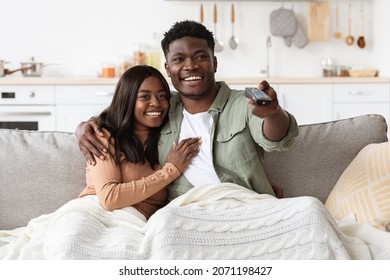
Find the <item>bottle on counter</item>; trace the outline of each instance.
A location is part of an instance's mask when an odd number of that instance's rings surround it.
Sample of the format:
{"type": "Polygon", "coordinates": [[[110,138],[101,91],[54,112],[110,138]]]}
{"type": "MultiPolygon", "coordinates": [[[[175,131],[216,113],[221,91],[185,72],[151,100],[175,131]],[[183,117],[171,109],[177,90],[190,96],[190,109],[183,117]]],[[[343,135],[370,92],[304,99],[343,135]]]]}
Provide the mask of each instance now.
{"type": "Polygon", "coordinates": [[[151,42],[149,45],[149,49],[147,55],[147,64],[161,71],[162,59],[161,61],[162,55],[162,51],[160,45],[161,37],[158,33],[154,32],[152,38],[151,42]]]}

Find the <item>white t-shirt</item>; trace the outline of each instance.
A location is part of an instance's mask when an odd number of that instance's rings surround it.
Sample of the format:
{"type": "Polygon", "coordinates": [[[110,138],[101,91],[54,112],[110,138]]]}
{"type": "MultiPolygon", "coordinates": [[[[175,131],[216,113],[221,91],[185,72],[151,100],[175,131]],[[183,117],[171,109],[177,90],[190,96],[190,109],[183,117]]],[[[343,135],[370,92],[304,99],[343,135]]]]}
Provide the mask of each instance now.
{"type": "Polygon", "coordinates": [[[206,112],[191,114],[183,108],[183,113],[184,117],[181,126],[179,141],[191,137],[201,137],[202,141],[200,148],[200,153],[193,159],[188,167],[183,174],[189,182],[195,186],[200,186],[220,183],[220,181],[213,166],[211,150],[212,145],[210,141],[211,131],[213,123],[212,117],[206,112]]]}

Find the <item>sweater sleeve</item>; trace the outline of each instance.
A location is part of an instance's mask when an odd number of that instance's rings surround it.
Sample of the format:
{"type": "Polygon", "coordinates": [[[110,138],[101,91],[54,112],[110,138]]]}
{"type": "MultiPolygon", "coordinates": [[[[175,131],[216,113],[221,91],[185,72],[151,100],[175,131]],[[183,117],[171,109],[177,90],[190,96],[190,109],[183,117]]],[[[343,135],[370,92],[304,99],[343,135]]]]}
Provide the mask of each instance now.
{"type": "Polygon", "coordinates": [[[92,183],[100,203],[104,209],[110,211],[139,203],[155,194],[161,190],[174,180],[180,176],[179,170],[171,163],[167,163],[159,170],[149,176],[145,177],[140,176],[140,179],[128,182],[123,182],[120,165],[116,165],[113,156],[109,153],[105,154],[106,159],[103,161],[96,157],[96,166],[88,165],[87,170],[89,179],[92,183]]]}

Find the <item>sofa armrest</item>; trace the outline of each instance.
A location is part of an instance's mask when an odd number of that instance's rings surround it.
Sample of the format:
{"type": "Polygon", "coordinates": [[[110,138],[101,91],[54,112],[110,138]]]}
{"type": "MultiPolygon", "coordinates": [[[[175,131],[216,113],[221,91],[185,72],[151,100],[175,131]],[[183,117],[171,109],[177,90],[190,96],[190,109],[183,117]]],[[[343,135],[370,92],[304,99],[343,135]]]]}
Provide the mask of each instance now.
{"type": "Polygon", "coordinates": [[[299,135],[290,150],[285,152],[275,152],[266,154],[264,160],[264,167],[269,180],[275,182],[284,188],[285,197],[308,196],[314,196],[324,202],[335,184],[342,173],[362,148],[371,143],[379,143],[387,141],[387,125],[384,117],[380,115],[363,115],[357,117],[329,122],[306,125],[299,126],[299,135]]]}

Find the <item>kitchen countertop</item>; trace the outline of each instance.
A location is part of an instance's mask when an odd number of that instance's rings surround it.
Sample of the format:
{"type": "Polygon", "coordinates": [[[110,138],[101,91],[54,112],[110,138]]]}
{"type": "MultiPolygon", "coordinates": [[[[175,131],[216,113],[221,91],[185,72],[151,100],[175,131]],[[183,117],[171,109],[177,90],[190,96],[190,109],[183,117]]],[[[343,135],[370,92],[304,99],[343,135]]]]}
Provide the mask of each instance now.
{"type": "MultiPolygon", "coordinates": [[[[268,78],[263,77],[237,78],[221,78],[217,77],[217,81],[224,81],[228,84],[257,84],[263,80],[267,80],[271,84],[325,84],[329,83],[333,84],[342,83],[390,83],[390,77],[321,77],[317,78],[309,77],[308,78],[302,77],[290,77],[282,78],[284,77],[268,78]]],[[[0,80],[0,85],[115,85],[119,78],[107,78],[85,77],[35,77],[31,78],[23,77],[2,77],[0,80]]]]}

